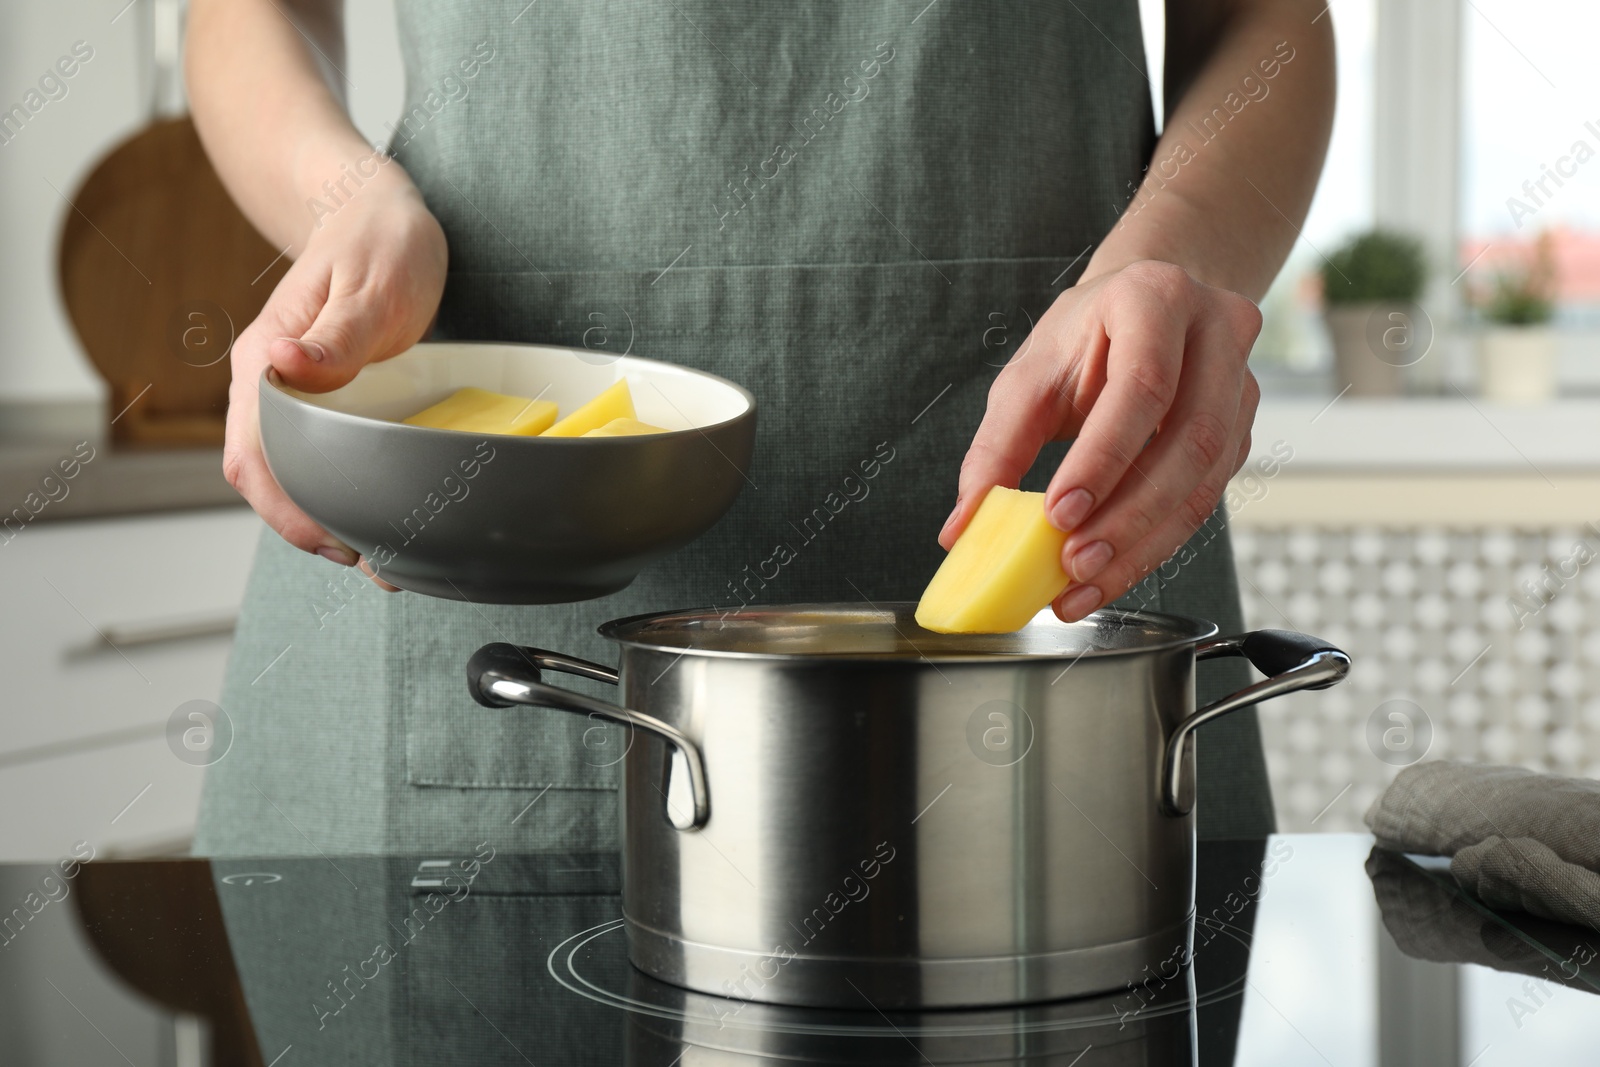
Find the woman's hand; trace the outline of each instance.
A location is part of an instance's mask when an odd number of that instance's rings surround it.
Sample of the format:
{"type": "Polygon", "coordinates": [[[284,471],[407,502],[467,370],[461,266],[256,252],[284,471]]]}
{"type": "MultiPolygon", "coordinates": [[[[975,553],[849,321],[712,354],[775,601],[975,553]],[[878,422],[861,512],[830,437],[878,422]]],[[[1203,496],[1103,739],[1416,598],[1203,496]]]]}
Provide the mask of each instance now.
{"type": "Polygon", "coordinates": [[[223,465],[227,479],[273,529],[292,545],[344,565],[358,564],[358,554],[323,529],[290,501],[271,476],[263,455],[260,436],[258,382],[265,367],[272,366],[290,386],[310,391],[326,391],[348,383],[365,364],[394,356],[425,336],[437,311],[448,263],[444,233],[399,165],[390,161],[317,228],[258,316],[238,337],[231,352],[232,370],[223,465]]]}
{"type": "Polygon", "coordinates": [[[1076,438],[1047,489],[1045,508],[1053,525],[1068,533],[1062,565],[1075,581],[1053,605],[1061,619],[1074,621],[1121,595],[1176,552],[1210,516],[1229,479],[1245,461],[1260,391],[1246,362],[1262,322],[1258,308],[1243,296],[1198,282],[1179,266],[1142,260],[1061,293],[989,391],[986,413],[961,467],[957,504],[939,537],[949,549],[991,486],[1016,487],[1045,442],[1076,438]]]}

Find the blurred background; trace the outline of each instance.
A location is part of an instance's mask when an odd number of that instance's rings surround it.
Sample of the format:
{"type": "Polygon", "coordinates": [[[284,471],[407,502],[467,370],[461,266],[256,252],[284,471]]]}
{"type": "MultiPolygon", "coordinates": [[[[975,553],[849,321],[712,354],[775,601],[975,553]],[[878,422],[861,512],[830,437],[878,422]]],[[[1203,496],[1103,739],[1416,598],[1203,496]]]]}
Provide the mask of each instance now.
{"type": "MultiPolygon", "coordinates": [[[[1228,497],[1248,624],[1315,632],[1354,653],[1351,681],[1329,692],[1269,702],[1261,712],[1282,831],[1349,831],[1397,769],[1424,758],[1459,757],[1600,778],[1600,566],[1600,376],[1600,73],[1589,52],[1600,37],[1600,7],[1580,0],[1333,0],[1341,96],[1326,171],[1298,245],[1264,305],[1266,324],[1251,361],[1264,389],[1252,460],[1228,497]]],[[[227,749],[215,703],[259,524],[220,477],[227,348],[287,266],[230,208],[186,125],[179,64],[184,8],[180,0],[83,0],[0,8],[0,552],[0,860],[55,860],[86,839],[102,858],[172,855],[188,848],[205,764],[227,749]]],[[[348,0],[350,99],[357,124],[374,144],[387,142],[403,96],[398,44],[388,0],[348,0]]],[[[1463,1002],[1494,1012],[1513,985],[1477,973],[1463,1002]]],[[[1145,1],[1148,52],[1161,55],[1160,4],[1145,1]]],[[[1359,959],[1327,988],[1352,989],[1373,979],[1359,959]]],[[[1479,1046],[1485,1013],[1466,1010],[1462,1045],[1479,1046]]],[[[1553,1048],[1578,1033],[1545,1023],[1553,1048]]]]}
{"type": "MultiPolygon", "coordinates": [[[[0,720],[0,859],[58,859],[78,840],[92,840],[102,855],[161,855],[188,849],[206,763],[226,749],[226,740],[185,733],[211,730],[233,626],[261,524],[222,478],[220,444],[227,383],[227,346],[262,303],[288,264],[237,215],[211,172],[186,121],[180,57],[185,4],[175,0],[93,0],[75,4],[7,4],[0,15],[0,317],[11,325],[0,345],[0,602],[8,607],[0,626],[0,720]]],[[[376,144],[387,142],[404,93],[398,41],[389,0],[351,0],[347,5],[351,107],[360,129],[376,144]]]]}
{"type": "Polygon", "coordinates": [[[1311,702],[1290,698],[1261,709],[1281,830],[1349,830],[1399,767],[1423,758],[1455,757],[1600,778],[1600,572],[1586,566],[1600,546],[1593,522],[1600,516],[1600,167],[1588,167],[1600,146],[1594,67],[1580,52],[1600,24],[1600,8],[1568,0],[1381,0],[1332,4],[1339,49],[1340,101],[1327,167],[1299,244],[1265,303],[1267,323],[1251,361],[1265,393],[1254,449],[1285,441],[1294,452],[1279,476],[1245,493],[1234,517],[1239,571],[1250,626],[1296,626],[1343,644],[1357,659],[1350,684],[1311,702]]]}
{"type": "MultiPolygon", "coordinates": [[[[1229,496],[1248,622],[1317,632],[1355,653],[1351,684],[1262,709],[1282,829],[1348,831],[1398,767],[1424,757],[1465,757],[1600,777],[1600,569],[1585,566],[1600,544],[1600,369],[1600,111],[1589,47],[1600,31],[1600,8],[1574,0],[1335,0],[1329,9],[1339,44],[1340,101],[1327,168],[1299,244],[1265,304],[1266,324],[1252,360],[1265,394],[1254,438],[1257,457],[1229,496]]],[[[237,217],[207,169],[186,123],[179,65],[184,9],[180,0],[95,0],[67,5],[13,4],[0,13],[0,316],[0,589],[5,730],[0,731],[0,811],[29,813],[0,825],[0,858],[57,858],[80,838],[131,856],[185,848],[204,768],[183,759],[185,730],[208,730],[258,524],[221,479],[219,448],[228,347],[287,264],[237,217]]],[[[350,0],[350,98],[357,123],[374,144],[388,141],[404,89],[393,17],[386,0],[350,0]]],[[[1160,4],[1145,3],[1148,50],[1161,54],[1160,4]]]]}

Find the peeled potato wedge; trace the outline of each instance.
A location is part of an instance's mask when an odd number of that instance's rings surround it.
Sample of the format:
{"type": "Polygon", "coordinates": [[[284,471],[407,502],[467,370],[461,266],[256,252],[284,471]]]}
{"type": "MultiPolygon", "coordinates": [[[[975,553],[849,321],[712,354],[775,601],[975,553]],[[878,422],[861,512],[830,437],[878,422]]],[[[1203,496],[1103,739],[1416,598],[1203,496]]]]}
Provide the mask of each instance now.
{"type": "Polygon", "coordinates": [[[622,417],[613,420],[605,425],[588,431],[580,436],[587,437],[608,437],[658,434],[670,432],[663,428],[644,423],[632,418],[622,417]]]}
{"type": "Polygon", "coordinates": [[[446,399],[402,420],[403,424],[476,433],[484,433],[535,436],[550,428],[555,422],[558,413],[557,405],[551,402],[501,394],[473,387],[467,387],[458,390],[446,399]]]}
{"type": "Polygon", "coordinates": [[[620,419],[635,420],[636,414],[627,381],[623,379],[614,383],[596,397],[542,432],[544,436],[561,437],[578,437],[620,419]]]}
{"type": "Polygon", "coordinates": [[[1060,562],[1067,534],[1051,526],[1044,512],[1044,495],[994,486],[988,494],[926,588],[915,613],[916,622],[925,629],[945,633],[1004,633],[1019,630],[1064,590],[1071,581],[1060,562]]]}

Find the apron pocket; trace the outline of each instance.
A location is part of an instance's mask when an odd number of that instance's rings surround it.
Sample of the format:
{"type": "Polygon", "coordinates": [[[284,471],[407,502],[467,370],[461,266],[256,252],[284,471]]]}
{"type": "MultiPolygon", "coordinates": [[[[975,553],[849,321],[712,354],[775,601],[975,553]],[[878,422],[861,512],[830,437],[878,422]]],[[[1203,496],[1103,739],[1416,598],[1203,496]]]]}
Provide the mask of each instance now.
{"type": "MultiPolygon", "coordinates": [[[[478,704],[467,694],[465,670],[468,659],[483,644],[498,641],[549,648],[610,663],[616,656],[602,647],[586,605],[560,605],[539,609],[461,603],[402,592],[399,596],[399,697],[405,720],[407,782],[412,785],[474,788],[611,790],[616,788],[627,731],[613,725],[546,708],[489,709],[478,704]]],[[[616,700],[616,687],[560,675],[557,683],[602,699],[616,700]]]]}

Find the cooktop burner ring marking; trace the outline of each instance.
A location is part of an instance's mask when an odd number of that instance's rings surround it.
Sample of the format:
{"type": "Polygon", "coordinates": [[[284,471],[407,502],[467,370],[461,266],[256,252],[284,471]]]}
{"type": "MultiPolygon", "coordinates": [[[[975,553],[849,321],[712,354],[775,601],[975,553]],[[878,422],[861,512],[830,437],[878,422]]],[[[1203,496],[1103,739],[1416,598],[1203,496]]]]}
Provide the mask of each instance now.
{"type": "MultiPolygon", "coordinates": [[[[624,928],[625,919],[618,918],[578,932],[556,945],[547,957],[547,970],[558,984],[583,998],[626,1011],[676,1022],[693,1021],[758,1032],[810,1035],[904,1039],[906,1035],[968,1037],[1050,1032],[1103,1026],[1131,1015],[1140,1019],[1153,1019],[1184,1012],[1238,995],[1245,987],[1246,971],[1207,992],[1159,1006],[1136,1007],[1130,1012],[1111,1011],[1090,1016],[1043,1019],[1034,1022],[980,1023],[965,1025],[852,1025],[844,1023],[809,1023],[772,1020],[770,1016],[778,1012],[831,1014],[828,1009],[813,1009],[720,997],[691,990],[681,990],[640,974],[641,978],[690,997],[728,1005],[730,1010],[719,1015],[665,1007],[603,988],[578,971],[576,960],[578,953],[593,942],[624,928]],[[737,1018],[748,1008],[758,1008],[747,1021],[737,1018]],[[557,961],[565,950],[565,969],[557,961]]],[[[941,1014],[946,1015],[1043,1012],[1079,1000],[1040,1004],[890,1013],[894,1016],[941,1014]]],[[[1248,954],[1251,937],[1246,931],[1201,915],[1196,921],[1223,936],[1248,954]]],[[[1117,995],[1112,1003],[1139,1002],[1131,988],[1117,995]]]]}

